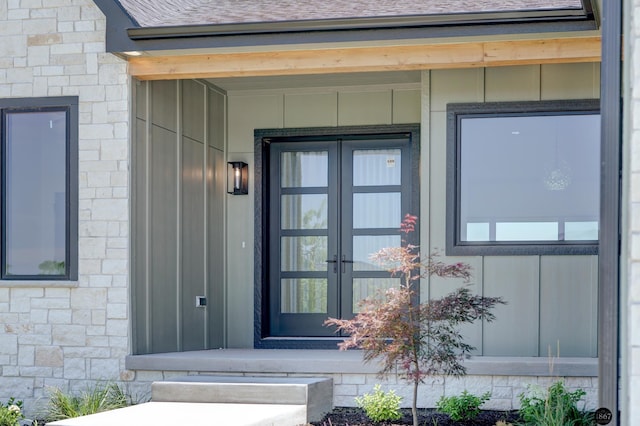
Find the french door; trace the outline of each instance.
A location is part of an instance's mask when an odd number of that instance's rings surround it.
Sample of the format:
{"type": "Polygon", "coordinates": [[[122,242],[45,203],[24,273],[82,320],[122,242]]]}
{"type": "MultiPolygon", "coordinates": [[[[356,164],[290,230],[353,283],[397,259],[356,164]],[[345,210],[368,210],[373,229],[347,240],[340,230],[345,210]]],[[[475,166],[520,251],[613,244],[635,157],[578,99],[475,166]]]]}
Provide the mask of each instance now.
{"type": "Polygon", "coordinates": [[[382,248],[401,245],[401,237],[398,228],[404,214],[412,212],[412,191],[411,138],[406,134],[366,136],[280,138],[271,140],[269,152],[268,265],[269,335],[275,337],[313,337],[334,336],[336,331],[322,325],[328,317],[350,318],[357,312],[359,301],[380,289],[399,285],[399,277],[393,277],[370,260],[370,255],[382,248]]]}

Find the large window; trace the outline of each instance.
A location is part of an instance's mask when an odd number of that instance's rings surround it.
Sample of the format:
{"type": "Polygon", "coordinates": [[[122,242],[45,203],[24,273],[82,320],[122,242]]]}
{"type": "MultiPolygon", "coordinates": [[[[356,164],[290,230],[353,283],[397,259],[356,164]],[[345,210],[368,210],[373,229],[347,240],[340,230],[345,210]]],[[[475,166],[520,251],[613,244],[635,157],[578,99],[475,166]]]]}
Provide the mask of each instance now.
{"type": "Polygon", "coordinates": [[[1,240],[0,259],[1,278],[7,280],[77,280],[77,170],[78,104],[76,97],[53,98],[5,99],[0,101],[1,155],[1,240]]]}
{"type": "Polygon", "coordinates": [[[448,211],[447,254],[581,254],[596,253],[599,232],[600,120],[597,101],[579,101],[464,104],[449,105],[448,110],[448,211]]]}

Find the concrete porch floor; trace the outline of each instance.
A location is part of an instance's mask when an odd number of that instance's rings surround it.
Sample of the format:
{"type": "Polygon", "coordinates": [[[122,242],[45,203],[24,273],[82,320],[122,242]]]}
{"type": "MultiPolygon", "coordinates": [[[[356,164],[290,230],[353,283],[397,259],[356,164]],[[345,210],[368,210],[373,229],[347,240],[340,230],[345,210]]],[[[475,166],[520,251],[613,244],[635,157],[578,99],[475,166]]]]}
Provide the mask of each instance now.
{"type": "Polygon", "coordinates": [[[190,403],[168,402],[150,402],[142,404],[87,416],[58,421],[46,424],[53,426],[147,426],[204,425],[213,424],[217,426],[297,426],[306,424],[306,410],[302,405],[242,404],[190,403]]]}
{"type": "MultiPolygon", "coordinates": [[[[275,375],[302,374],[324,375],[343,374],[376,374],[380,368],[380,364],[373,362],[367,364],[363,362],[362,351],[354,350],[347,351],[331,350],[256,349],[218,349],[141,355],[131,355],[126,357],[125,365],[128,370],[171,371],[205,373],[210,372],[230,374],[271,374],[275,375]]],[[[469,375],[526,376],[549,376],[549,357],[505,357],[475,356],[463,361],[469,375]]],[[[598,377],[598,358],[581,358],[563,357],[554,359],[553,376],[578,377],[598,377]]]]}

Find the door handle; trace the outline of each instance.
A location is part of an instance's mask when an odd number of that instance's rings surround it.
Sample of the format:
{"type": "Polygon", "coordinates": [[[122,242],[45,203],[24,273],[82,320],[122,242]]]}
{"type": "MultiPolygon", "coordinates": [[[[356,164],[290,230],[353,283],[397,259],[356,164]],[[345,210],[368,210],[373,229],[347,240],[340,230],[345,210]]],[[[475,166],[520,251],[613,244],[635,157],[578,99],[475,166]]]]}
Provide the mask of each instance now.
{"type": "Polygon", "coordinates": [[[346,271],[345,263],[349,263],[353,264],[355,262],[352,260],[347,260],[344,254],[342,257],[341,264],[342,262],[342,273],[345,273],[346,271]]]}
{"type": "Polygon", "coordinates": [[[329,263],[333,263],[333,272],[336,273],[337,273],[337,255],[334,255],[333,258],[333,260],[328,259],[324,262],[329,263]]]}

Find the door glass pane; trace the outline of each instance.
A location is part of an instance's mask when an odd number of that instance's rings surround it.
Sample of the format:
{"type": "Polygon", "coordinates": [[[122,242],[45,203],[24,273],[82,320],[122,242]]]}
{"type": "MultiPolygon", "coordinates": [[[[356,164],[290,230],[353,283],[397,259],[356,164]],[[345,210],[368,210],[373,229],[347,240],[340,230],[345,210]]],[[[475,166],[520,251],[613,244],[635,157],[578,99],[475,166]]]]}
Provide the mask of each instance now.
{"type": "Polygon", "coordinates": [[[378,150],[355,150],[353,153],[353,182],[354,186],[370,186],[397,185],[401,185],[401,150],[397,149],[382,149],[378,150]]]}
{"type": "Polygon", "coordinates": [[[301,236],[299,237],[282,237],[281,270],[284,271],[327,271],[327,236],[301,236]]]}
{"type": "Polygon", "coordinates": [[[326,187],[328,184],[328,154],[325,150],[318,152],[283,152],[281,158],[281,185],[283,188],[292,187],[326,187]]]}
{"type": "Polygon", "coordinates": [[[67,132],[65,111],[10,113],[6,114],[6,158],[4,164],[6,172],[5,193],[6,223],[6,275],[64,275],[66,270],[66,148],[67,132]]]}
{"type": "Polygon", "coordinates": [[[316,278],[301,278],[299,279],[281,279],[281,313],[327,313],[327,280],[316,278]]]}
{"type": "Polygon", "coordinates": [[[391,192],[387,193],[353,193],[353,226],[355,229],[368,228],[398,228],[402,219],[401,208],[401,193],[397,192],[391,192]]]}
{"type": "Polygon", "coordinates": [[[327,229],[327,202],[328,198],[327,194],[295,194],[293,195],[282,195],[282,202],[281,212],[282,222],[282,229],[327,229]]]}
{"type": "Polygon", "coordinates": [[[361,270],[376,271],[383,269],[370,259],[371,255],[383,248],[392,247],[399,247],[401,244],[401,235],[384,235],[382,236],[353,236],[353,258],[354,262],[353,267],[354,271],[363,271],[361,270]]]}
{"type": "Polygon", "coordinates": [[[380,297],[380,292],[393,287],[399,287],[401,283],[401,278],[355,278],[353,281],[353,312],[355,313],[359,312],[359,305],[362,300],[368,297],[380,297]]]}

